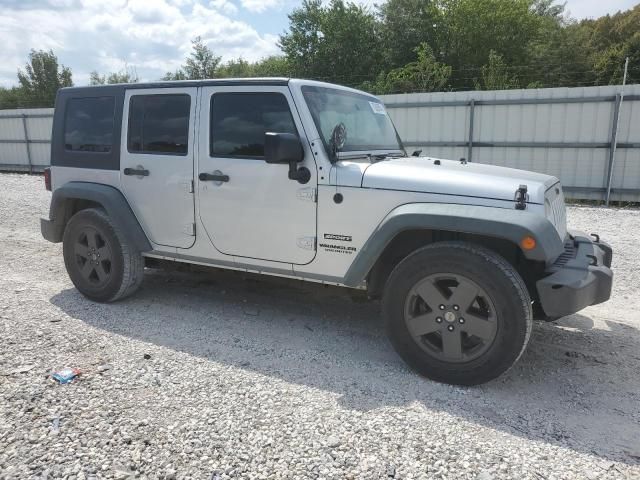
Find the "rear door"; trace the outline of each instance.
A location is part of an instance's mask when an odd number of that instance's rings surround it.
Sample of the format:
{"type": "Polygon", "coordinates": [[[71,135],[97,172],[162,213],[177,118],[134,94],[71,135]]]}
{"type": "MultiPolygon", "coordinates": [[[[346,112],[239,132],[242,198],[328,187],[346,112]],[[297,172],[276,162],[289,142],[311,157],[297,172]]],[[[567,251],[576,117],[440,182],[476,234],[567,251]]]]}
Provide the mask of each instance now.
{"type": "Polygon", "coordinates": [[[193,177],[194,159],[194,140],[197,88],[162,88],[158,89],[131,89],[126,92],[123,113],[121,157],[121,183],[123,192],[142,227],[152,242],[161,245],[188,249],[195,241],[193,177]]]}

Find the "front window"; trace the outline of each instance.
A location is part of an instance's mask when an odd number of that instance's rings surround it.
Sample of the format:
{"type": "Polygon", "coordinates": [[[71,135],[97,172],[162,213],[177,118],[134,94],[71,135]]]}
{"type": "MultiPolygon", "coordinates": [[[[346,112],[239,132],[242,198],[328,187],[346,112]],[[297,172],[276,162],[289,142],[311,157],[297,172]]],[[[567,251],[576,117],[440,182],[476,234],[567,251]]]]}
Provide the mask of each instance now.
{"type": "Polygon", "coordinates": [[[316,126],[326,147],[330,146],[333,129],[338,125],[343,124],[346,130],[346,139],[340,151],[345,152],[399,151],[403,150],[400,140],[383,104],[375,97],[348,91],[324,87],[304,86],[302,91],[316,126]]]}
{"type": "Polygon", "coordinates": [[[264,159],[264,141],[266,132],[288,133],[297,134],[293,118],[286,97],[279,93],[268,92],[260,93],[252,93],[235,92],[231,93],[216,93],[211,97],[210,144],[210,155],[214,157],[233,157],[249,159],[264,159]]]}

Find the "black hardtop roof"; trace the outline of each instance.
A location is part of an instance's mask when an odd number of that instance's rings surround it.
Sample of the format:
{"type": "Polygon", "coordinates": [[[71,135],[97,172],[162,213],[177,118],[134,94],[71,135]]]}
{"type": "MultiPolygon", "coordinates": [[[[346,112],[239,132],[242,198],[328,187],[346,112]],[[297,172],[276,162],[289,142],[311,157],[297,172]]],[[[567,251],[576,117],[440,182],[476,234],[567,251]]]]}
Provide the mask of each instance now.
{"type": "Polygon", "coordinates": [[[68,87],[60,89],[60,93],[68,94],[83,93],[95,93],[98,91],[107,94],[117,90],[162,88],[181,87],[220,86],[287,86],[290,79],[277,77],[269,77],[265,78],[242,78],[238,79],[234,78],[195,80],[165,81],[142,83],[128,83],[90,86],[68,87]]]}

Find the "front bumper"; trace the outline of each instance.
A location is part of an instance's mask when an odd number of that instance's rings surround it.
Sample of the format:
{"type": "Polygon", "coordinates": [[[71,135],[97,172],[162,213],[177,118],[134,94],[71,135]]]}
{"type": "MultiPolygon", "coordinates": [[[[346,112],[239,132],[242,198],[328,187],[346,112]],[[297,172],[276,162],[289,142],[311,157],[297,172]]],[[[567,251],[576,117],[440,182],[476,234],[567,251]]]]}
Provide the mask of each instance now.
{"type": "Polygon", "coordinates": [[[612,253],[611,247],[596,236],[592,238],[581,232],[574,231],[569,233],[565,246],[565,251],[546,272],[547,276],[537,281],[536,285],[541,306],[547,317],[556,318],[574,313],[588,306],[597,304],[607,301],[611,294],[613,273],[611,269],[612,253]]]}

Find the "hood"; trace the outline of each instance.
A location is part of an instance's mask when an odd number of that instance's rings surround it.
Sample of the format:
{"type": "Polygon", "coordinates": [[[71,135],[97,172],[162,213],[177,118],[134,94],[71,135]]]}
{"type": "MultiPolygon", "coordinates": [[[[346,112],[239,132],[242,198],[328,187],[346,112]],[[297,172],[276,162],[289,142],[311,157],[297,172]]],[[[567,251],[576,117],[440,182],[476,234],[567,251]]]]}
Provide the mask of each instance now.
{"type": "Polygon", "coordinates": [[[509,201],[513,201],[519,185],[528,185],[528,203],[544,204],[545,191],[558,182],[557,178],[547,175],[521,170],[485,164],[471,163],[425,157],[404,157],[382,161],[372,164],[366,168],[362,181],[362,187],[370,188],[422,192],[496,199],[509,201]]]}

